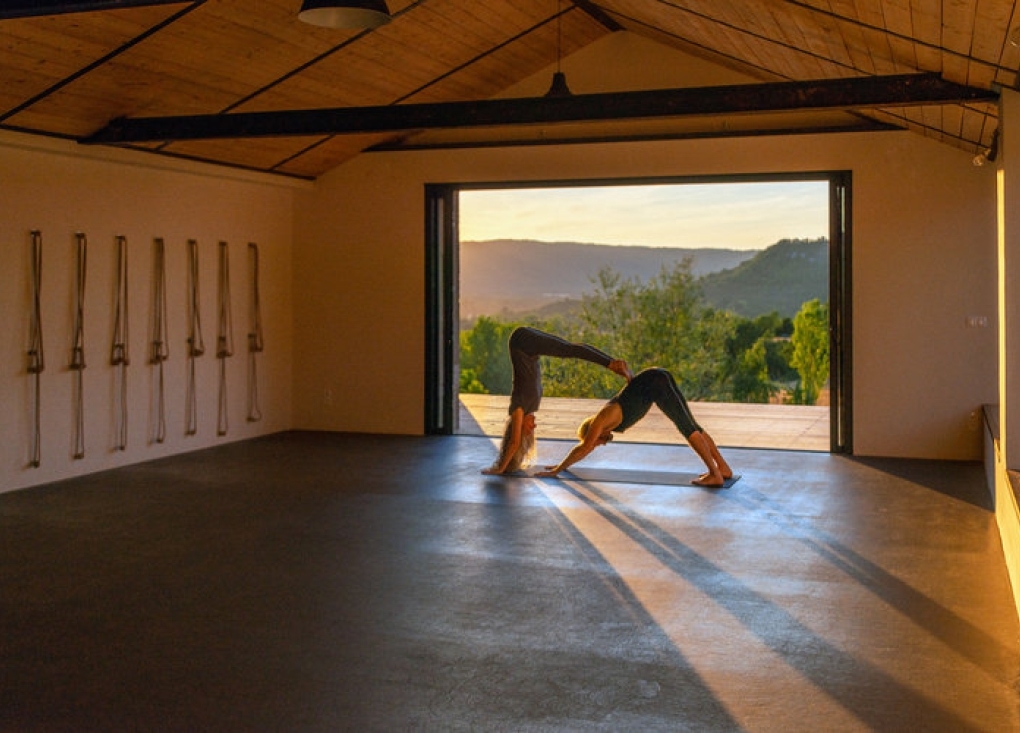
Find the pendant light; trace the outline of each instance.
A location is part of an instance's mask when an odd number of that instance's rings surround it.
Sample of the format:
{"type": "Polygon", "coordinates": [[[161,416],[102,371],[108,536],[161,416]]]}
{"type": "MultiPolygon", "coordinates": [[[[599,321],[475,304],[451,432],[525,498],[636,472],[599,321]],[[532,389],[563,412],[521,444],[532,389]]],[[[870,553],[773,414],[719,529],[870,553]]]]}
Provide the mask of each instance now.
{"type": "Polygon", "coordinates": [[[299,19],[307,23],[319,26],[333,28],[372,29],[388,22],[391,18],[384,0],[304,0],[298,15],[299,19]]]}
{"type": "Polygon", "coordinates": [[[557,43],[557,68],[553,76],[551,86],[544,96],[547,97],[568,97],[573,95],[567,84],[565,75],[560,66],[562,55],[562,31],[561,27],[562,9],[559,0],[558,0],[557,5],[556,25],[557,43]]]}

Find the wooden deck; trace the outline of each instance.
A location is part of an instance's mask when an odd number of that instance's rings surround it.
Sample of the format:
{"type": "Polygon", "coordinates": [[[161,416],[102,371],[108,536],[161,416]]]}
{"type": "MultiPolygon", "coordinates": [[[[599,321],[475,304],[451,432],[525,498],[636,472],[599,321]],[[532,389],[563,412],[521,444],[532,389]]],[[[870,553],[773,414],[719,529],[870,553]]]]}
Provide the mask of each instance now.
{"type": "MultiPolygon", "coordinates": [[[[830,447],[829,406],[809,406],[692,402],[689,407],[698,421],[721,447],[764,448],[813,451],[828,451],[830,447]]],[[[541,439],[574,439],[576,427],[584,418],[598,410],[605,400],[553,398],[545,397],[537,417],[537,433],[541,439]]],[[[508,396],[460,394],[458,434],[475,435],[501,435],[507,414],[508,396]]],[[[654,406],[644,419],[624,433],[617,436],[616,441],[648,443],[674,443],[683,441],[673,424],[654,406]]]]}

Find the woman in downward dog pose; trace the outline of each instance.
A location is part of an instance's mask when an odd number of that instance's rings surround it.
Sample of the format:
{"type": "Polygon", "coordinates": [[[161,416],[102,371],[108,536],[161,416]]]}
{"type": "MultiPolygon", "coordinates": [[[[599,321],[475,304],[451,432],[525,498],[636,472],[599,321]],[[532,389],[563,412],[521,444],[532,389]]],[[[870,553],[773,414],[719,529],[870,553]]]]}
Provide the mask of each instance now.
{"type": "Polygon", "coordinates": [[[543,477],[553,477],[585,457],[597,447],[612,441],[612,432],[623,432],[644,417],[652,404],[658,406],[675,425],[709,470],[691,483],[706,487],[719,488],[734,474],[712,439],[694,419],[671,373],[661,368],[650,368],[640,372],[595,414],[582,422],[578,429],[579,442],[557,465],[536,474],[543,477]]]}
{"type": "Polygon", "coordinates": [[[512,388],[507,419],[497,460],[492,466],[481,472],[487,474],[500,474],[518,470],[529,463],[535,448],[535,414],[539,408],[542,396],[540,356],[581,359],[600,365],[629,380],[633,376],[625,361],[613,358],[596,348],[587,344],[569,342],[557,336],[529,327],[518,327],[511,333],[508,344],[512,370],[512,388]]]}

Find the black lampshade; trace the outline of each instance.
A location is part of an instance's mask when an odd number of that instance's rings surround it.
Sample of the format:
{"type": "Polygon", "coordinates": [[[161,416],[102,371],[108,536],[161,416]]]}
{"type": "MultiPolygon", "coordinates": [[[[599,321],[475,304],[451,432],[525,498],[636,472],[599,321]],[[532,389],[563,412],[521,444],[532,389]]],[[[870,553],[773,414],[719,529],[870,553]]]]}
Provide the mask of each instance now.
{"type": "Polygon", "coordinates": [[[551,86],[544,96],[549,97],[567,97],[572,96],[572,93],[567,85],[565,74],[560,71],[556,71],[553,76],[551,86]]]}
{"type": "Polygon", "coordinates": [[[333,28],[352,28],[367,29],[374,28],[388,22],[390,18],[389,12],[384,0],[304,0],[298,16],[302,21],[315,25],[333,28]]]}

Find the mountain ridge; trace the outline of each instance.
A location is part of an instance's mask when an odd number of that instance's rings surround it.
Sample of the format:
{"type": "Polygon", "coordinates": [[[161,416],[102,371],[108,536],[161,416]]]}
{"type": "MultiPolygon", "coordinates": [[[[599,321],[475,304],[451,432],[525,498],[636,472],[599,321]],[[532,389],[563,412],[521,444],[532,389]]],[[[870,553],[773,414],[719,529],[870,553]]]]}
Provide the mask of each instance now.
{"type": "Polygon", "coordinates": [[[481,315],[512,317],[527,313],[560,311],[574,307],[585,291],[590,292],[599,271],[607,267],[625,278],[644,282],[674,264],[690,257],[693,274],[698,278],[708,305],[751,318],[774,311],[791,318],[804,302],[813,298],[828,301],[828,240],[823,238],[813,240],[783,239],[761,250],[698,248],[660,248],[637,245],[605,245],[590,243],[505,239],[461,242],[461,319],[471,320],[481,315]]]}
{"type": "Polygon", "coordinates": [[[557,301],[578,300],[584,292],[590,291],[600,270],[610,268],[626,279],[635,278],[642,282],[688,257],[692,264],[692,273],[699,276],[732,268],[754,256],[758,250],[703,248],[669,248],[638,245],[610,245],[574,242],[549,242],[533,240],[499,239],[460,242],[460,283],[461,317],[470,319],[478,316],[531,311],[557,301]]]}

